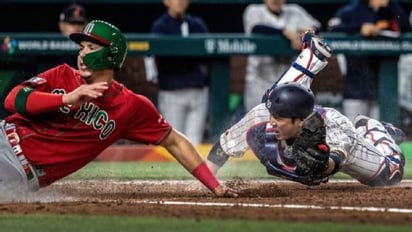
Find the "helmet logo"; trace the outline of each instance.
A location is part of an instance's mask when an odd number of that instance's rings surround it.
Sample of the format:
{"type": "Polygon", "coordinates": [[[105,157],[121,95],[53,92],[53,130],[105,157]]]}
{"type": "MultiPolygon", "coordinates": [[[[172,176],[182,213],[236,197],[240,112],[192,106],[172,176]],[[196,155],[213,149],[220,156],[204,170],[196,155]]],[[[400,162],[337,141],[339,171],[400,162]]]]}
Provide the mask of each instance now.
{"type": "Polygon", "coordinates": [[[271,107],[272,103],[269,98],[268,100],[267,98],[266,105],[266,106],[269,110],[271,107]]]}
{"type": "Polygon", "coordinates": [[[122,65],[127,53],[127,46],[126,39],[118,28],[111,24],[101,20],[93,20],[87,24],[84,28],[82,33],[80,33],[79,40],[84,38],[88,39],[87,41],[103,46],[103,48],[96,51],[90,53],[85,56],[83,60],[86,65],[90,68],[96,70],[108,68],[113,68],[118,71],[122,65]]]}
{"type": "Polygon", "coordinates": [[[91,31],[92,33],[94,27],[94,23],[92,22],[90,23],[88,23],[83,30],[84,33],[91,34],[91,31]]]}
{"type": "Polygon", "coordinates": [[[266,108],[270,109],[272,105],[272,101],[271,103],[269,95],[270,96],[272,94],[273,90],[269,90],[271,91],[267,91],[266,94],[268,97],[265,103],[266,108]]]}
{"type": "Polygon", "coordinates": [[[114,54],[118,53],[118,47],[112,47],[111,51],[113,55],[114,54]]]}

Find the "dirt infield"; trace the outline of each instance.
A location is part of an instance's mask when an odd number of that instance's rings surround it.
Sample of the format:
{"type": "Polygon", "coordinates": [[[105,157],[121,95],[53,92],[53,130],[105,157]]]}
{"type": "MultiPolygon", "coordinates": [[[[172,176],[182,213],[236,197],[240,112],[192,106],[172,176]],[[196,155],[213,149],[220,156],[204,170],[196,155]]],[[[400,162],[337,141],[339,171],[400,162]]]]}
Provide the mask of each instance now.
{"type": "Polygon", "coordinates": [[[18,202],[4,202],[0,204],[0,214],[50,214],[113,215],[146,216],[159,216],[202,219],[207,218],[226,219],[231,218],[261,220],[343,222],[347,223],[412,225],[412,182],[407,181],[396,187],[375,188],[367,187],[355,182],[332,182],[314,187],[308,187],[298,184],[282,181],[262,181],[237,179],[225,183],[239,190],[240,198],[216,198],[207,190],[194,181],[131,181],[127,182],[105,181],[66,181],[58,182],[18,202]]]}

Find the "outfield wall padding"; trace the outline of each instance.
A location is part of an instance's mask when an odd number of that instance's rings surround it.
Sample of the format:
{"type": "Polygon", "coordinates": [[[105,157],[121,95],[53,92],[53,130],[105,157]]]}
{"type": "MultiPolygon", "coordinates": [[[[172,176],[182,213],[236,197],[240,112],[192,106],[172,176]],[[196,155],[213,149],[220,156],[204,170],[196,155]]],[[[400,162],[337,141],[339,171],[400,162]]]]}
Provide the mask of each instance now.
{"type": "MultiPolygon", "coordinates": [[[[169,154],[164,148],[160,146],[142,145],[112,145],[102,152],[95,160],[102,161],[119,161],[123,162],[132,161],[137,161],[160,162],[175,161],[174,157],[169,154]]],[[[210,144],[203,144],[196,147],[205,159],[212,145],[210,144]]],[[[249,160],[256,159],[251,151],[247,151],[244,157],[240,158],[249,160]]]]}

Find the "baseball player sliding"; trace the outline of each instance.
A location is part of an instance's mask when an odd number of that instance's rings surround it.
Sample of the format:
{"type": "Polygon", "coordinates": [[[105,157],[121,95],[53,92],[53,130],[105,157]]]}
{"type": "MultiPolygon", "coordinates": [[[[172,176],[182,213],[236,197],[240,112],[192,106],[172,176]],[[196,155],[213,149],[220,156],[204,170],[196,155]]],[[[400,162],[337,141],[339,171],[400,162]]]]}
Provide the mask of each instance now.
{"type": "Polygon", "coordinates": [[[121,68],[127,52],[127,44],[124,36],[118,28],[106,21],[94,20],[87,24],[82,32],[71,34],[69,38],[80,45],[77,62],[78,70],[63,64],[50,69],[16,86],[8,95],[5,101],[5,108],[14,113],[0,122],[0,193],[22,191],[35,191],[52,183],[78,170],[94,159],[107,147],[120,139],[127,139],[146,144],[158,144],[163,146],[195,177],[218,196],[236,196],[236,193],[220,184],[202,159],[198,152],[185,136],[171,127],[154,106],[146,97],[133,93],[114,79],[117,70],[121,68]]]}
{"type": "Polygon", "coordinates": [[[222,133],[219,140],[214,145],[208,156],[208,164],[215,173],[225,164],[229,157],[241,157],[249,147],[265,167],[269,174],[277,176],[308,185],[317,185],[328,180],[328,177],[339,171],[348,174],[363,184],[373,186],[395,185],[402,180],[405,161],[404,156],[397,144],[403,141],[405,134],[399,129],[388,123],[380,122],[374,119],[359,115],[353,123],[346,117],[333,108],[328,108],[313,104],[315,100],[312,92],[309,88],[316,74],[327,66],[327,58],[331,56],[331,49],[318,37],[311,32],[307,32],[302,36],[303,50],[285,73],[264,95],[261,103],[248,112],[241,120],[222,133]]]}

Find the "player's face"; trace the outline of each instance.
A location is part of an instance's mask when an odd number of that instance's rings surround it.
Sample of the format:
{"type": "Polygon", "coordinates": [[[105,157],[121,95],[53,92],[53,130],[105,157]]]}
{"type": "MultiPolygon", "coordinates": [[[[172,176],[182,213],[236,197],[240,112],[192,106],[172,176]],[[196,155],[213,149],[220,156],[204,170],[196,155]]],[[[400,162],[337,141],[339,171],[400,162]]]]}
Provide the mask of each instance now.
{"type": "Polygon", "coordinates": [[[292,120],[292,118],[279,117],[271,114],[269,122],[271,126],[272,126],[277,140],[286,140],[288,139],[297,137],[301,131],[303,121],[299,119],[292,120]]]}
{"type": "Polygon", "coordinates": [[[83,57],[87,54],[91,52],[93,52],[102,48],[102,46],[92,42],[86,41],[82,41],[80,44],[80,48],[77,61],[79,71],[82,78],[86,79],[90,78],[93,72],[93,71],[86,66],[83,62],[83,57]]]}
{"type": "Polygon", "coordinates": [[[188,0],[164,0],[164,4],[167,6],[169,14],[173,17],[180,17],[184,15],[190,3],[190,1],[188,0]]]}
{"type": "Polygon", "coordinates": [[[286,0],[264,0],[265,5],[268,7],[270,11],[275,12],[280,12],[283,5],[285,4],[286,0]]]}
{"type": "Polygon", "coordinates": [[[390,0],[369,0],[369,6],[375,10],[376,12],[379,8],[383,7],[386,7],[388,5],[389,1],[390,0]]]}

